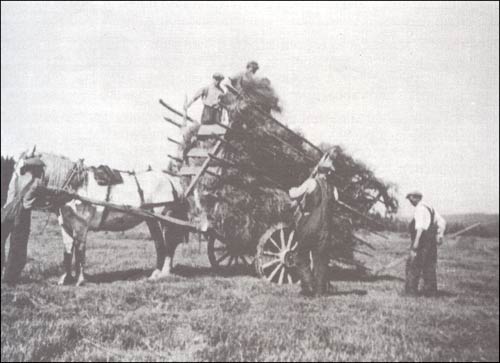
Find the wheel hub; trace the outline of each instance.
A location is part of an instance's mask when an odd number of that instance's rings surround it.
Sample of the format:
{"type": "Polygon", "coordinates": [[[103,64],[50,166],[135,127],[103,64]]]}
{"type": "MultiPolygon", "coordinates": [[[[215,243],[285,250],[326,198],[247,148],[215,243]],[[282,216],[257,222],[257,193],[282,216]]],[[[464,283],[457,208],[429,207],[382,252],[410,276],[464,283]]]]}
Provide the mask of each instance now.
{"type": "Polygon", "coordinates": [[[295,267],[297,266],[298,258],[298,254],[294,251],[286,251],[284,255],[283,262],[284,265],[289,268],[295,267]]]}

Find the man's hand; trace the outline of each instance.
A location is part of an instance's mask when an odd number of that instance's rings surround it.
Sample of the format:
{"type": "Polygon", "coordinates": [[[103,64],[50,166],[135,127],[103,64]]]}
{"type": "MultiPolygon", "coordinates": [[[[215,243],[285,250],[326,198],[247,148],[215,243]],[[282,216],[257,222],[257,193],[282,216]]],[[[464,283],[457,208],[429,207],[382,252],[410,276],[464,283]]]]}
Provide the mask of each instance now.
{"type": "Polygon", "coordinates": [[[412,248],[410,251],[410,257],[411,259],[415,259],[417,255],[417,254],[416,250],[412,248]]]}

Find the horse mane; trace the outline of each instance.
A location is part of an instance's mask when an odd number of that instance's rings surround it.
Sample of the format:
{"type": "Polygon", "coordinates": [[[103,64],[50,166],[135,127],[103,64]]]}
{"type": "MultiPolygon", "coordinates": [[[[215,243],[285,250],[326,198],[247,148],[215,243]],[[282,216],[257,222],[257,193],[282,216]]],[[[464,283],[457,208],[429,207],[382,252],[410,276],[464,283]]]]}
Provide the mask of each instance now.
{"type": "Polygon", "coordinates": [[[55,188],[60,189],[66,187],[73,189],[76,189],[86,181],[87,175],[87,170],[83,164],[83,161],[75,162],[64,156],[45,152],[41,152],[37,154],[45,164],[44,181],[43,179],[44,185],[50,188],[55,188]]]}

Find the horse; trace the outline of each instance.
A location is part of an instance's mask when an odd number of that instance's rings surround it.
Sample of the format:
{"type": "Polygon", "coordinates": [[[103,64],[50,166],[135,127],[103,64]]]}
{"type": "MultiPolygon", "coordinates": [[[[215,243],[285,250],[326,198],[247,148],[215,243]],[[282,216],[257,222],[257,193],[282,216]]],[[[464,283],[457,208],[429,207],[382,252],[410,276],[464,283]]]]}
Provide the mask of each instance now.
{"type": "MultiPolygon", "coordinates": [[[[182,188],[176,179],[161,171],[150,170],[142,172],[134,172],[113,170],[114,175],[123,181],[112,185],[100,185],[96,179],[97,168],[84,166],[83,160],[74,162],[65,157],[49,153],[40,152],[36,154],[45,164],[43,179],[43,186],[55,189],[62,189],[90,199],[131,206],[173,217],[186,220],[188,205],[182,197],[182,188]]],[[[61,230],[64,248],[63,273],[58,282],[59,285],[72,284],[75,280],[72,275],[72,261],[75,256],[76,286],[82,285],[85,281],[84,271],[87,236],[89,231],[124,231],[135,227],[141,223],[146,222],[154,242],[157,256],[155,268],[149,279],[156,280],[168,276],[173,268],[173,259],[177,245],[185,239],[188,232],[182,227],[169,223],[83,202],[75,198],[68,202],[67,198],[63,203],[48,202],[50,209],[56,212],[61,230]]],[[[23,152],[17,163],[9,187],[9,198],[27,184],[22,171],[23,160],[35,156],[34,152],[23,152]]]]}

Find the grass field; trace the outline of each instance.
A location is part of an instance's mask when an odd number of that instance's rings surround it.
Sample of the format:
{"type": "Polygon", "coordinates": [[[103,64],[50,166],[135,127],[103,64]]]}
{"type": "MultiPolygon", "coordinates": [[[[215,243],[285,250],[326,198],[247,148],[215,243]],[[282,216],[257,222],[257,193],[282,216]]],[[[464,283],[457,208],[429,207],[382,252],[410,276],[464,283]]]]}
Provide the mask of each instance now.
{"type": "MultiPolygon", "coordinates": [[[[87,262],[88,283],[80,288],[55,286],[62,271],[62,244],[59,230],[53,220],[41,235],[46,216],[36,214],[29,249],[29,259],[20,284],[14,288],[1,284],[1,361],[31,360],[100,361],[142,360],[147,361],[236,360],[305,361],[400,360],[423,361],[499,361],[499,239],[476,239],[471,237],[449,242],[440,250],[438,273],[440,296],[436,298],[412,298],[400,296],[404,265],[399,266],[380,278],[364,278],[346,274],[332,280],[337,292],[330,296],[313,299],[299,296],[299,286],[275,286],[239,271],[222,275],[215,274],[209,267],[205,243],[192,242],[178,247],[174,275],[165,280],[152,283],[145,280],[155,262],[154,247],[143,227],[126,233],[97,233],[89,235],[87,262]]],[[[408,245],[406,236],[391,234],[389,240],[370,238],[378,248],[368,265],[376,268],[405,253],[408,245]]]]}

